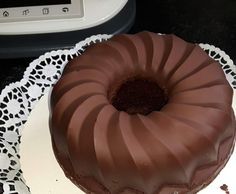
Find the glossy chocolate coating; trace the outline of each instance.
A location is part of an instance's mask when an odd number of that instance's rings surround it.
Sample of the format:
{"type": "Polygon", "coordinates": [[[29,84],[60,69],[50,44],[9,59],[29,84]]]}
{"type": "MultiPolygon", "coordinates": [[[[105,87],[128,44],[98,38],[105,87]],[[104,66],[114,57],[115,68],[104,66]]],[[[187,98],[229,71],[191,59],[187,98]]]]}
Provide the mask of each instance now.
{"type": "Polygon", "coordinates": [[[95,44],[87,48],[83,54],[68,63],[61,78],[54,87],[51,95],[50,128],[54,152],[65,173],[74,183],[87,192],[102,193],[122,193],[171,194],[175,192],[182,193],[195,192],[211,181],[223,167],[230,156],[234,142],[236,125],[232,107],[232,91],[219,64],[208,56],[198,45],[189,43],[173,35],[159,35],[149,32],[142,32],[134,35],[117,35],[107,41],[95,44]],[[169,101],[158,111],[153,111],[148,114],[130,114],[124,111],[117,110],[111,103],[110,98],[125,81],[132,78],[153,79],[166,93],[169,101]]]}

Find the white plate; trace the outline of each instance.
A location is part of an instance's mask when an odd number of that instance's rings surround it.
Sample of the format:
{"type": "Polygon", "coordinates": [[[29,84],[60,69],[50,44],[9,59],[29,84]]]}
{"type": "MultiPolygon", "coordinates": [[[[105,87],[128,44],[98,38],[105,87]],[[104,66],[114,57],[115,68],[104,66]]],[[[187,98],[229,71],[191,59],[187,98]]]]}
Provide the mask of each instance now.
{"type": "MultiPolygon", "coordinates": [[[[54,156],[52,149],[48,124],[49,113],[48,108],[48,95],[45,95],[38,103],[35,108],[31,113],[24,128],[22,137],[22,141],[20,149],[22,169],[26,180],[26,183],[31,189],[32,194],[77,194],[84,193],[65,177],[63,172],[57,162],[54,156]]],[[[236,169],[236,148],[233,154],[224,169],[220,173],[214,181],[206,188],[199,192],[199,194],[223,194],[225,193],[219,188],[224,184],[228,185],[230,193],[235,194],[236,192],[236,185],[234,180],[236,169]]],[[[236,112],[236,94],[234,94],[234,109],[236,112]]]]}

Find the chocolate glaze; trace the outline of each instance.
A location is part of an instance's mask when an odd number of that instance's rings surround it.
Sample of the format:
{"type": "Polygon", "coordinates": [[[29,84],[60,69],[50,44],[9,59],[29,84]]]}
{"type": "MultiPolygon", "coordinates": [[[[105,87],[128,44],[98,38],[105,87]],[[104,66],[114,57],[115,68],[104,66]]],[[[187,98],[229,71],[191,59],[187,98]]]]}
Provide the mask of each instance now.
{"type": "Polygon", "coordinates": [[[61,78],[54,87],[51,96],[50,129],[55,156],[66,174],[74,183],[88,193],[144,193],[151,194],[194,193],[210,183],[223,167],[231,154],[235,139],[235,132],[236,126],[234,114],[231,106],[232,102],[232,91],[219,64],[208,56],[198,45],[188,43],[174,35],[159,35],[149,32],[142,32],[134,35],[116,35],[108,41],[95,44],[87,48],[83,54],[68,63],[61,78]],[[168,97],[168,102],[159,110],[155,110],[146,115],[140,114],[130,114],[124,111],[117,110],[111,103],[109,93],[126,80],[138,77],[154,80],[165,92],[168,97]]]}

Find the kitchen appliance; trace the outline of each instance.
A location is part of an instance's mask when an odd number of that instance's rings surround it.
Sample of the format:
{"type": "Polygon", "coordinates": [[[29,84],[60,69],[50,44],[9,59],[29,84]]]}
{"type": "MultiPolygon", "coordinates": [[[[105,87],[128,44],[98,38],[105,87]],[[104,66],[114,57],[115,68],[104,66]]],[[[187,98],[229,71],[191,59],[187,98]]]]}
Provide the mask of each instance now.
{"type": "Polygon", "coordinates": [[[72,48],[76,43],[91,35],[102,34],[115,34],[128,32],[134,22],[135,16],[135,0],[42,0],[1,0],[0,5],[0,58],[7,58],[32,57],[37,56],[51,50],[66,49],[72,48]]]}

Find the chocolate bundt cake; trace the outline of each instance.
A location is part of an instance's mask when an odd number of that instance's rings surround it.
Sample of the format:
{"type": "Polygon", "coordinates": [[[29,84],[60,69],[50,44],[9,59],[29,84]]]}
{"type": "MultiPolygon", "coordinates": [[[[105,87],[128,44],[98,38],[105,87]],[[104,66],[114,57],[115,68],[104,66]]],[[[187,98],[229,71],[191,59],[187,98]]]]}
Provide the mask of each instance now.
{"type": "Polygon", "coordinates": [[[141,32],[134,35],[116,35],[107,41],[90,45],[82,55],[73,59],[67,64],[61,77],[52,90],[50,105],[50,131],[55,155],[66,176],[85,192],[101,194],[105,193],[118,194],[122,193],[169,194],[195,193],[210,183],[224,166],[231,155],[235,139],[236,124],[232,106],[232,91],[219,64],[208,56],[198,45],[187,42],[174,35],[160,35],[149,32],[141,32]]]}

